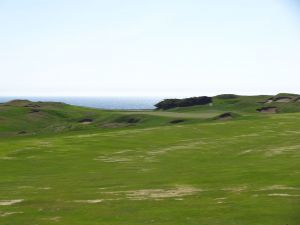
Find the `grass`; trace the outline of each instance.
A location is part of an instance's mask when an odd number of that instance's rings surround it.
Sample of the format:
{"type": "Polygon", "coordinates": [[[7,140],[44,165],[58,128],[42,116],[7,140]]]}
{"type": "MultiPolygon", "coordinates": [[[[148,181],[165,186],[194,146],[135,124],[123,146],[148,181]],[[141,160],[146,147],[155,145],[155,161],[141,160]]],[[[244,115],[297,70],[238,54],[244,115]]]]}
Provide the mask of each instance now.
{"type": "MultiPolygon", "coordinates": [[[[0,107],[1,128],[0,147],[0,224],[7,225],[57,224],[62,225],[140,225],[144,224],[167,225],[199,224],[204,225],[275,225],[298,225],[300,221],[300,113],[285,113],[270,115],[254,114],[235,109],[241,116],[229,121],[219,121],[212,118],[216,115],[199,108],[179,109],[168,112],[157,111],[125,112],[97,110],[64,105],[52,107],[42,106],[43,118],[28,117],[28,109],[18,106],[0,107]],[[77,124],[79,120],[86,117],[92,118],[94,122],[88,125],[77,124]],[[183,117],[185,122],[176,124],[169,122],[183,117]],[[27,135],[16,134],[21,129],[27,129],[27,135]],[[102,127],[106,124],[121,126],[102,127]],[[14,204],[10,200],[23,200],[14,204]],[[65,126],[60,131],[54,127],[65,126]]],[[[215,110],[222,112],[222,107],[215,110]]]]}

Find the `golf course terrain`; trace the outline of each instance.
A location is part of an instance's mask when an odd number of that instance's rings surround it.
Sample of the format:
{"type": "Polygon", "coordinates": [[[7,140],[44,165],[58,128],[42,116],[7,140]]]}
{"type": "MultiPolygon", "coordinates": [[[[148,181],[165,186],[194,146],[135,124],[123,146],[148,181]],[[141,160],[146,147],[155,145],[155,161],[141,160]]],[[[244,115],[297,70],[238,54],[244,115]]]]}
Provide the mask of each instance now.
{"type": "Polygon", "coordinates": [[[275,96],[252,96],[220,95],[211,98],[211,103],[183,106],[179,100],[168,100],[161,104],[165,109],[132,111],[128,110],[103,110],[50,102],[32,102],[25,100],[17,100],[0,104],[0,225],[197,225],[300,225],[300,96],[292,94],[280,94],[275,96]]]}

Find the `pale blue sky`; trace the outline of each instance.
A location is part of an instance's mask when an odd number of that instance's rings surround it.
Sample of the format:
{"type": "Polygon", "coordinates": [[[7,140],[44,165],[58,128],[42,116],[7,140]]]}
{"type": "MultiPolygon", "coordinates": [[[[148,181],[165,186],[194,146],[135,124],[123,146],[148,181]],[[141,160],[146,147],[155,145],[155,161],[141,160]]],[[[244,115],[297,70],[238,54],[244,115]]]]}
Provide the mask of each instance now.
{"type": "Polygon", "coordinates": [[[8,0],[0,0],[0,95],[66,95],[127,96],[131,95],[144,96],[173,96],[210,95],[222,93],[257,94],[284,92],[300,93],[300,2],[296,0],[162,0],[8,0]]]}

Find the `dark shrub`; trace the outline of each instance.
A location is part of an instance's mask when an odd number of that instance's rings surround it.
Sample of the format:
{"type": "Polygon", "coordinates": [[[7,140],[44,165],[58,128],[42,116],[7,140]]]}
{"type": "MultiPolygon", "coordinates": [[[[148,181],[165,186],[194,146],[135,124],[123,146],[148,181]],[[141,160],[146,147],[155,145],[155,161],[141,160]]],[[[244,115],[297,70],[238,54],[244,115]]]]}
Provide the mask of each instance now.
{"type": "Polygon", "coordinates": [[[175,124],[181,123],[186,121],[182,119],[177,119],[175,120],[170,121],[170,123],[175,124]]]}
{"type": "Polygon", "coordinates": [[[232,99],[237,98],[240,96],[233,94],[224,94],[216,96],[217,98],[222,99],[232,99]]]}
{"type": "Polygon", "coordinates": [[[205,105],[213,102],[211,97],[203,96],[201,97],[196,97],[181,99],[166,99],[156,104],[155,106],[157,109],[161,109],[165,110],[177,107],[185,107],[199,105],[205,105]]]}

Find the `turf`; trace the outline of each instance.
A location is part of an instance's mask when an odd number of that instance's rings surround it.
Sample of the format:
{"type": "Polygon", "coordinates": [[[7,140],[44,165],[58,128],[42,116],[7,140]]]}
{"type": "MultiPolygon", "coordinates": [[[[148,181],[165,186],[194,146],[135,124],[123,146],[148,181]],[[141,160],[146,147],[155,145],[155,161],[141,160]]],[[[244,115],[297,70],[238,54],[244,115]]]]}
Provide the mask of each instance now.
{"type": "MultiPolygon", "coordinates": [[[[1,128],[0,147],[0,224],[7,225],[44,225],[48,224],[69,225],[140,225],[144,224],[167,225],[254,225],[296,225],[300,223],[300,113],[283,113],[267,115],[236,109],[240,116],[227,121],[215,120],[215,112],[208,116],[210,112],[194,107],[166,112],[159,111],[125,112],[97,110],[64,105],[54,105],[42,106],[43,118],[28,117],[28,109],[18,105],[0,107],[1,128]],[[77,122],[86,117],[94,119],[92,124],[84,125],[77,122]],[[27,129],[27,134],[17,134],[21,129],[27,129]],[[184,121],[178,123],[170,123],[179,118],[184,121]],[[200,117],[193,117],[196,112],[200,117]]],[[[227,106],[217,108],[218,112],[227,111],[227,106]]]]}

